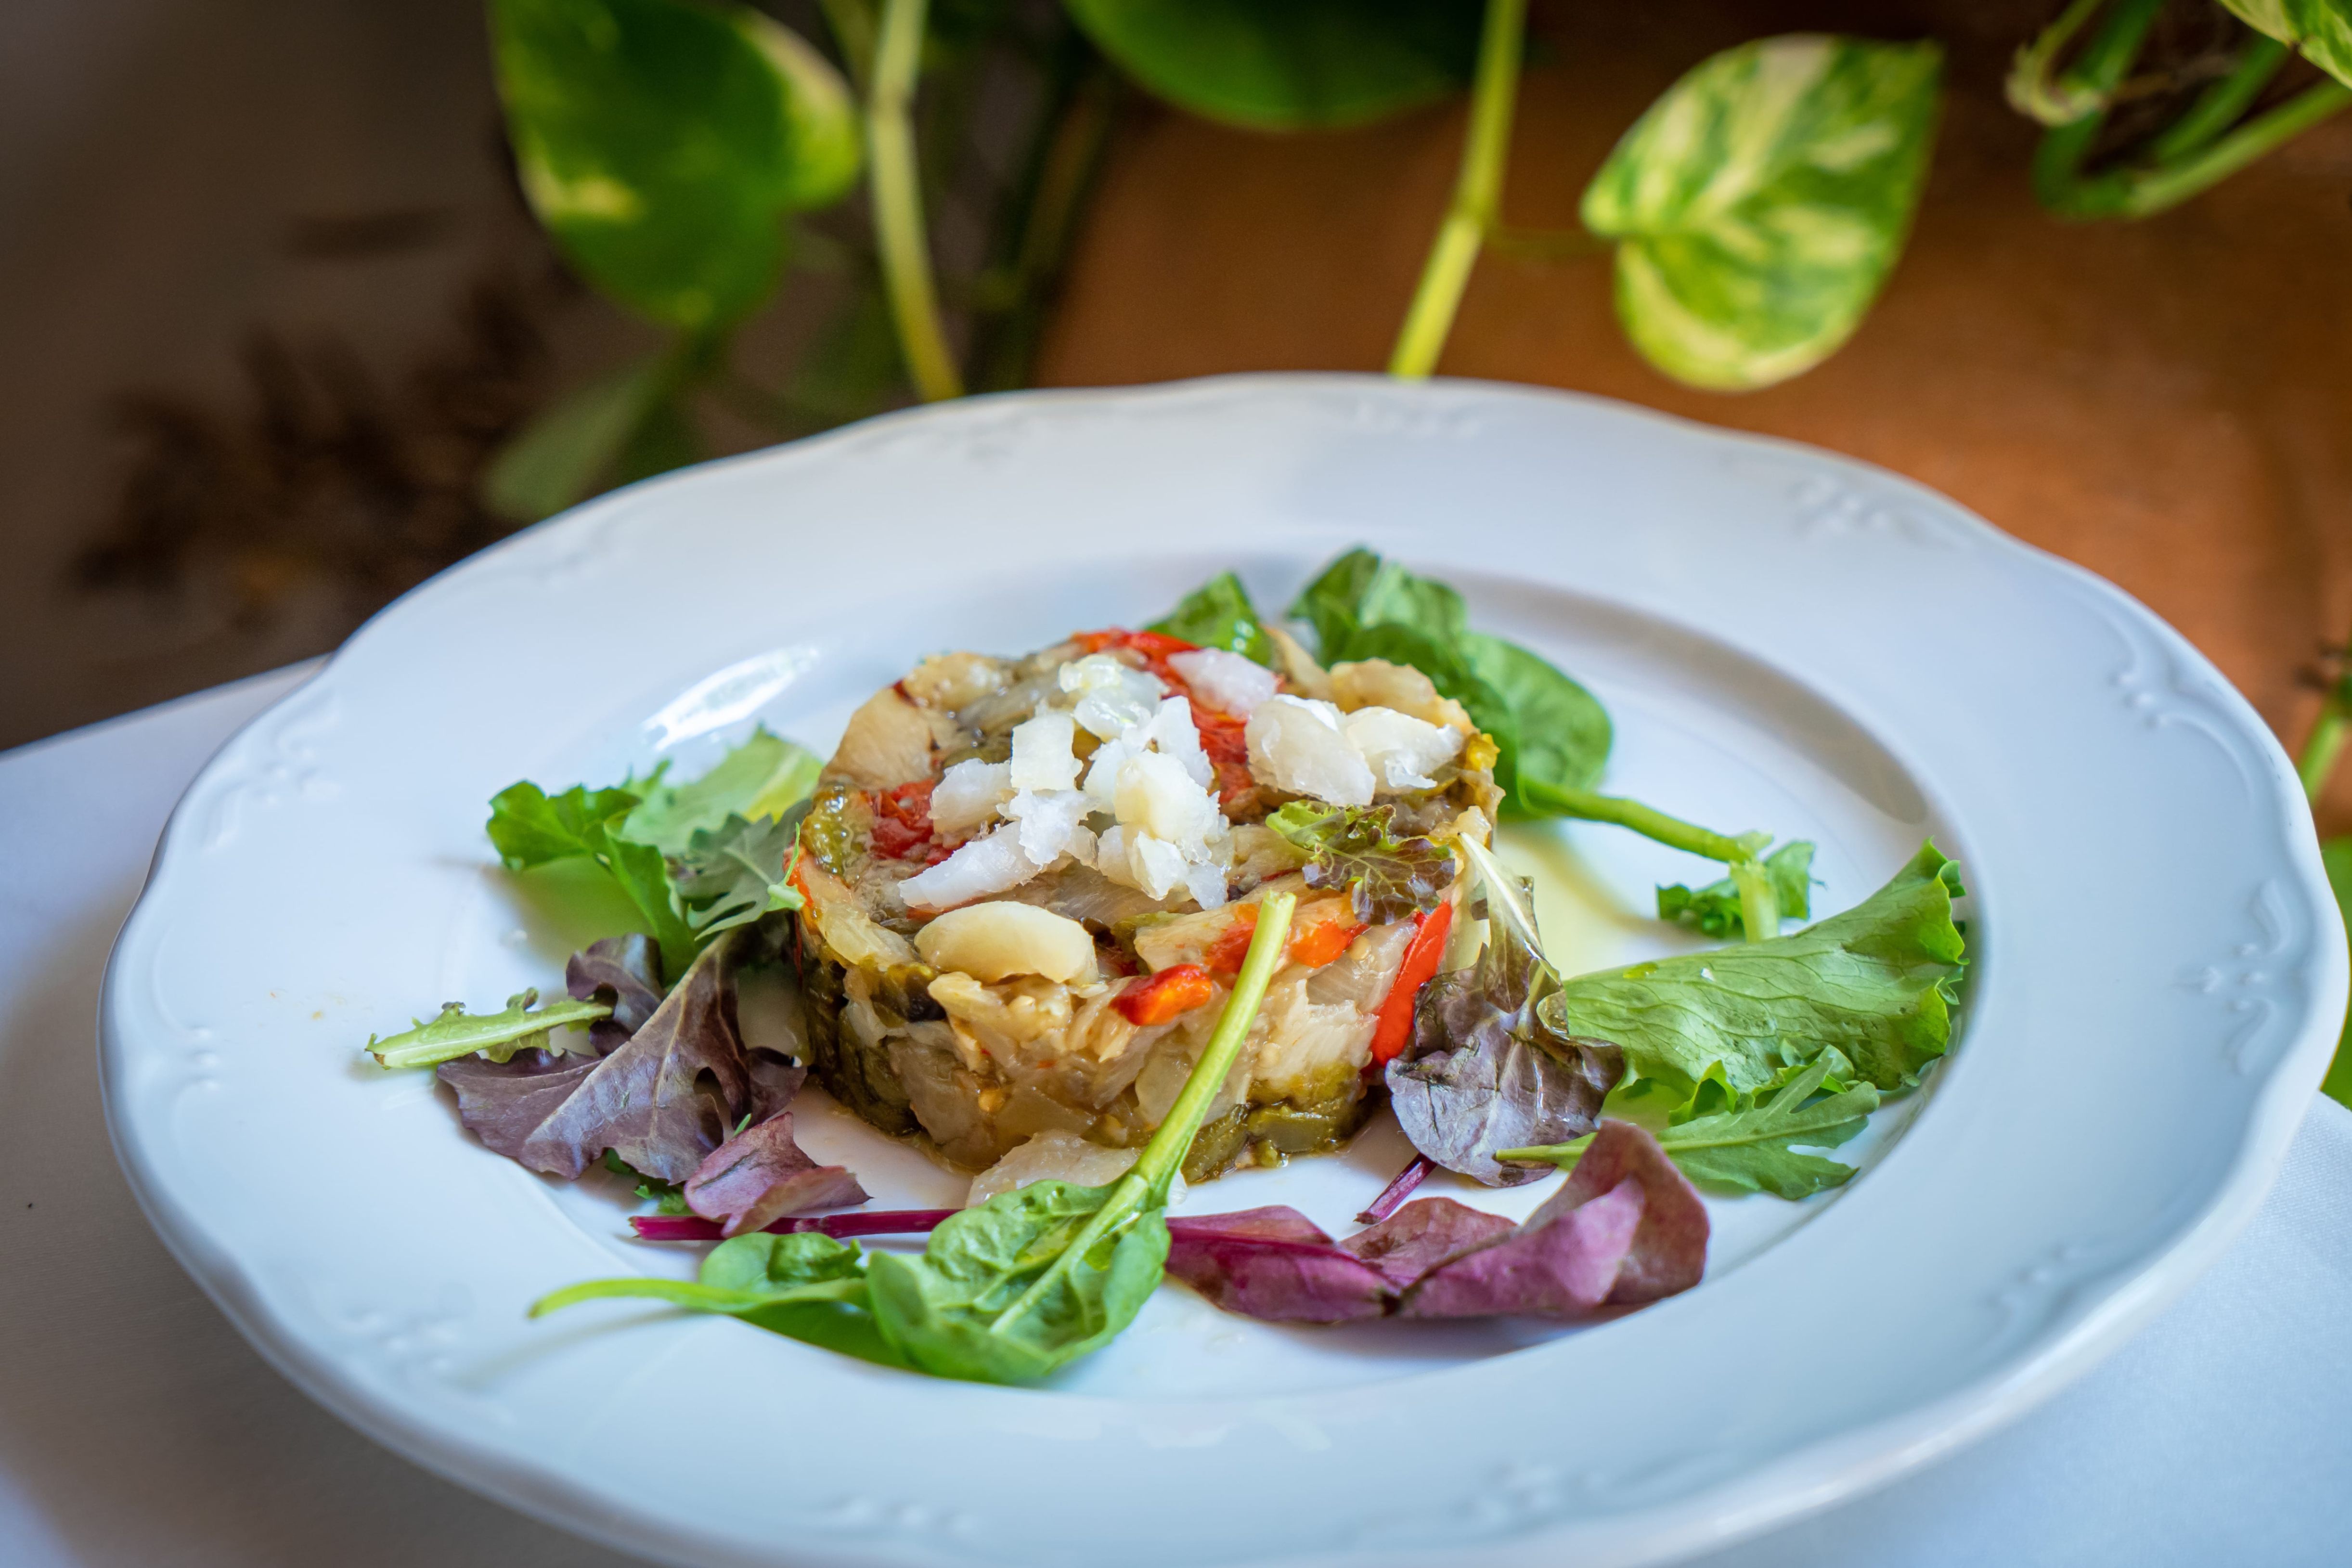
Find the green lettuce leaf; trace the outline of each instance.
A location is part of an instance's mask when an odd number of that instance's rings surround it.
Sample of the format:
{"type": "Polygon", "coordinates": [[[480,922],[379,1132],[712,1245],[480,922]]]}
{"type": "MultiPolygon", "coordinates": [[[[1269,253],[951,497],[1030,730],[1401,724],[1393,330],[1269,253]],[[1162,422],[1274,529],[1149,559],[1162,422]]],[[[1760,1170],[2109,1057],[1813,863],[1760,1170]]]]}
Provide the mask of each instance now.
{"type": "MultiPolygon", "coordinates": [[[[1835,1149],[1857,1134],[1880,1103],[1880,1090],[1866,1083],[1847,1087],[1834,1079],[1843,1058],[1832,1048],[1788,1075],[1780,1087],[1746,1097],[1735,1096],[1720,1109],[1680,1118],[1656,1135],[1659,1144],[1693,1182],[1740,1191],[1762,1191],[1792,1201],[1844,1184],[1854,1168],[1823,1156],[1799,1152],[1798,1148],[1835,1149]]],[[[1547,1162],[1570,1171],[1592,1139],[1591,1134],[1561,1145],[1504,1150],[1501,1159],[1547,1162]]]]}
{"type": "MultiPolygon", "coordinates": [[[[1712,937],[1738,939],[1745,931],[1738,888],[1727,878],[1695,890],[1685,885],[1661,886],[1655,890],[1659,920],[1690,927],[1712,937]]],[[[1784,919],[1810,919],[1811,866],[1815,847],[1810,841],[1792,841],[1766,857],[1762,864],[1784,919]]]]}
{"type": "Polygon", "coordinates": [[[1271,667],[1275,657],[1272,642],[1263,628],[1263,620],[1237,576],[1227,571],[1186,596],[1169,616],[1151,624],[1145,629],[1179,637],[1197,645],[1242,654],[1256,662],[1271,667]]]}
{"type": "Polygon", "coordinates": [[[552,797],[527,780],[511,785],[494,797],[487,831],[509,869],[520,872],[564,859],[585,858],[602,868],[628,899],[662,950],[665,972],[681,975],[693,963],[703,942],[684,911],[669,876],[667,858],[657,847],[625,837],[625,823],[642,797],[625,787],[592,791],[579,785],[552,797]]]}
{"type": "Polygon", "coordinates": [[[1451,852],[1423,837],[1398,838],[1390,832],[1393,808],[1333,806],[1300,799],[1287,804],[1266,818],[1265,826],[1306,855],[1305,883],[1314,889],[1346,889],[1356,918],[1369,924],[1384,924],[1428,912],[1443,901],[1459,869],[1451,852]]]}
{"type": "Polygon", "coordinates": [[[625,837],[655,847],[669,857],[683,856],[696,832],[722,829],[731,816],[752,821],[780,816],[813,791],[823,763],[814,753],[761,727],[698,778],[678,785],[666,783],[667,763],[645,783],[624,785],[643,797],[629,813],[622,829],[625,837]]]}
{"type": "Polygon", "coordinates": [[[504,1010],[493,1015],[469,1016],[462,1003],[447,1003],[432,1021],[416,1020],[410,1030],[380,1039],[372,1035],[365,1048],[387,1069],[429,1067],[477,1052],[493,1062],[506,1062],[522,1049],[550,1049],[549,1031],[557,1027],[584,1026],[608,1016],[614,1009],[599,1002],[562,999],[540,1008],[538,991],[530,988],[509,998],[504,1010]]]}
{"type": "Polygon", "coordinates": [[[1781,1069],[1836,1047],[1863,1080],[1886,1091],[1909,1086],[1948,1047],[1965,944],[1952,920],[1952,899],[1960,889],[1957,866],[1927,843],[1885,887],[1857,906],[1793,934],[1572,978],[1543,1004],[1557,1032],[1612,1041],[1625,1051],[1628,1081],[1651,1080],[1679,1101],[1689,1099],[1716,1063],[1731,1088],[1745,1094],[1769,1085],[1781,1069]]]}

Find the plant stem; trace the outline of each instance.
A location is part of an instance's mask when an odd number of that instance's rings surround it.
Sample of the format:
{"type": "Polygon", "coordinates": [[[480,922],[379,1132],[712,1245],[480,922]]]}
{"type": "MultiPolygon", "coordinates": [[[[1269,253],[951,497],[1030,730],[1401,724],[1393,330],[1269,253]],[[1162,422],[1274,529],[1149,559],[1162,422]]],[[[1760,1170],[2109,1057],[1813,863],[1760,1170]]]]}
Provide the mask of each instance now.
{"type": "Polygon", "coordinates": [[[2347,715],[2352,715],[2352,691],[2347,691],[2347,680],[2340,680],[2329,690],[2298,761],[2298,774],[2308,799],[2315,804],[2323,793],[2343,750],[2347,735],[2347,715]]]}
{"type": "Polygon", "coordinates": [[[1488,0],[1461,165],[1450,207],[1440,226],[1394,349],[1389,369],[1399,377],[1426,378],[1436,366],[1486,232],[1497,222],[1524,41],[1527,0],[1488,0]]]}
{"type": "MultiPolygon", "coordinates": [[[[2165,0],[2120,0],[2074,62],[2062,74],[2053,92],[2062,100],[2080,100],[2096,105],[2079,118],[2051,128],[2035,152],[2032,181],[2038,198],[2053,211],[2068,216],[2096,216],[2073,211],[2082,164],[2091,152],[2114,94],[2137,56],[2165,0]]],[[[2062,23],[2082,21],[2071,11],[2062,23]]]]}
{"type": "Polygon", "coordinates": [[[927,238],[911,110],[921,58],[927,0],[883,0],[866,111],[872,201],[878,256],[901,348],[915,391],[926,402],[961,395],[961,383],[941,324],[927,238]]]}
{"type": "Polygon", "coordinates": [[[2315,84],[2184,161],[2167,167],[2126,170],[2092,184],[2099,211],[2093,215],[2141,218],[2172,207],[2210,187],[2306,130],[2352,105],[2352,88],[2329,78],[2315,84]]]}
{"type": "Polygon", "coordinates": [[[1557,786],[1538,781],[1521,780],[1518,786],[1522,801],[1550,815],[1609,823],[1623,826],[1675,848],[1732,865],[1754,859],[1771,839],[1768,833],[1749,833],[1734,838],[1664,814],[1637,801],[1557,786]]]}
{"type": "Polygon", "coordinates": [[[1769,873],[1759,860],[1749,858],[1731,862],[1728,874],[1739,891],[1745,940],[1751,942],[1772,939],[1780,934],[1780,911],[1777,894],[1769,873]]]}
{"type": "Polygon", "coordinates": [[[2197,152],[2236,123],[2283,67],[2292,54],[2286,43],[2257,33],[2251,37],[2232,70],[2202,91],[2186,112],[2148,144],[2146,157],[2155,164],[2167,164],[2197,152]]]}
{"type": "Polygon", "coordinates": [[[1101,1241],[1152,1207],[1162,1205],[1209,1106],[1227,1078],[1259,1010],[1273,973],[1283,958],[1297,901],[1294,892],[1269,895],[1261,904],[1255,933],[1219,1022],[1174,1102],[1137,1162],[1046,1269],[990,1324],[991,1333],[1004,1332],[1101,1241]]]}

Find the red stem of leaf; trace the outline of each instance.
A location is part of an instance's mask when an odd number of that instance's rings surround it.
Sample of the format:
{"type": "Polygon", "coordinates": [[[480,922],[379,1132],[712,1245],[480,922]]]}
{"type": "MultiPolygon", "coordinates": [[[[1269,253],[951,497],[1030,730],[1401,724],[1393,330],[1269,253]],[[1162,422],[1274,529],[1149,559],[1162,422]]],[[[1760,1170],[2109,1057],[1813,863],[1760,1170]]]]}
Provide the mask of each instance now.
{"type": "MultiPolygon", "coordinates": [[[[793,1216],[781,1219],[764,1228],[774,1234],[820,1233],[838,1239],[860,1236],[928,1233],[956,1211],[950,1208],[793,1216]]],[[[695,1215],[632,1215],[630,1223],[639,1239],[661,1241],[701,1241],[719,1239],[720,1223],[695,1215]]]]}
{"type": "Polygon", "coordinates": [[[1370,1225],[1379,1223],[1388,1218],[1436,1167],[1426,1155],[1417,1155],[1399,1173],[1369,1206],[1357,1216],[1360,1223],[1370,1225]]]}

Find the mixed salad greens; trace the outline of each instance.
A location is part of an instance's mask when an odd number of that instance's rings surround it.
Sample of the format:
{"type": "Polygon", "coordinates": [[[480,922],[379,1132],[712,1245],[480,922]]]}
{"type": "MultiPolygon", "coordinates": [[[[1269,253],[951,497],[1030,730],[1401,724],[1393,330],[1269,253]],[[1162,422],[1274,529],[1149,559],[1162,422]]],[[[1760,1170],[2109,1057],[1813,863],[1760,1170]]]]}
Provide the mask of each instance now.
{"type": "Polygon", "coordinates": [[[1398,830],[1390,809],[1290,799],[1265,819],[1296,856],[1306,889],[1343,893],[1359,925],[1414,921],[1368,1065],[1417,1155],[1341,1241],[1287,1207],[1170,1217],[1171,1192],[1244,1047],[1293,932],[1296,893],[1264,896],[1213,1034],[1131,1168],[1103,1185],[1034,1180],[961,1210],[841,1214],[868,1200],[853,1172],[814,1161],[793,1142],[792,1106],[807,1065],[746,1040],[737,997],[747,967],[786,968],[805,895],[799,858],[820,760],[761,729],[698,779],[672,784],[664,769],[604,788],[511,785],[493,798],[488,833],[509,869],[624,901],[635,925],[572,955],[560,1001],[525,992],[488,1015],[457,1005],[368,1047],[385,1068],[434,1067],[481,1142],[541,1173],[572,1180],[597,1165],[631,1176],[656,1211],[632,1222],[644,1238],[716,1241],[695,1281],[656,1278],[592,1280],[545,1298],[534,1314],[590,1300],[633,1296],[725,1315],[842,1352],[938,1375],[1014,1384],[1041,1378],[1116,1338],[1169,1273],[1227,1310],[1285,1322],[1496,1315],[1582,1318],[1688,1289],[1703,1273],[1709,1223],[1697,1187],[1802,1199],[1844,1184],[1854,1169],[1829,1155],[1948,1048],[1966,947],[1953,915],[1958,868],[1930,844],[1853,909],[1783,935],[1810,913],[1811,844],[1713,831],[1599,789],[1612,741],[1609,714],[1587,689],[1530,651],[1471,628],[1456,591],[1359,548],[1328,565],[1289,606],[1316,646],[1261,616],[1233,574],[1207,583],[1150,629],[1162,643],[1236,653],[1303,687],[1343,662],[1380,658],[1420,670],[1489,738],[1506,818],[1570,817],[1615,824],[1724,865],[1718,880],[1657,889],[1658,918],[1735,944],[1591,974],[1564,975],[1545,954],[1528,884],[1507,871],[1474,831],[1439,839],[1398,830]],[[1520,1225],[1439,1196],[1404,1200],[1439,1167],[1497,1188],[1567,1173],[1559,1191],[1520,1225]],[[920,1254],[861,1248],[855,1236],[927,1235],[920,1254]]]}

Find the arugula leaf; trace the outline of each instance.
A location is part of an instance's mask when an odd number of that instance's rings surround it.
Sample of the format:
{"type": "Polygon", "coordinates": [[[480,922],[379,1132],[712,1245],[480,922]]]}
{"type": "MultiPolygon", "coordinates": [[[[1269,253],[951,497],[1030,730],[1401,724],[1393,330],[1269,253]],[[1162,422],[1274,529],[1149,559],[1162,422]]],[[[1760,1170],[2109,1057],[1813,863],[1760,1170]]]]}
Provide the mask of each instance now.
{"type": "Polygon", "coordinates": [[[1263,628],[1262,618],[1237,576],[1227,571],[1186,596],[1167,616],[1148,626],[1148,630],[1182,638],[1197,645],[1241,654],[1262,665],[1272,667],[1275,659],[1274,645],[1263,628]]]}
{"type": "Polygon", "coordinates": [[[1496,1149],[1563,1140],[1595,1128],[1604,1098],[1623,1072],[1622,1052],[1608,1041],[1573,1037],[1554,1029],[1538,1005],[1559,988],[1559,977],[1540,950],[1526,883],[1508,876],[1485,847],[1465,838],[1463,848],[1478,868],[1489,933],[1475,966],[1439,975],[1423,987],[1415,1008],[1413,1040],[1405,1051],[1384,1072],[1397,1120],[1418,1152],[1433,1161],[1489,1185],[1518,1185],[1541,1174],[1529,1167],[1499,1163],[1496,1149]]]}
{"type": "Polygon", "coordinates": [[[1107,1343],[1131,1321],[1161,1278],[1171,1242],[1164,1212],[1170,1187],[1211,1103],[1242,1047],[1287,940],[1296,897],[1285,892],[1264,900],[1250,949],[1219,1023],[1173,1105],[1128,1175],[1108,1188],[1045,1182],[998,1195],[940,1224],[919,1258],[877,1254],[868,1273],[874,1311],[884,1335],[916,1366],[933,1374],[998,1383],[1034,1381],[1107,1343]]]}
{"type": "Polygon", "coordinates": [[[1952,899],[1960,889],[1958,867],[1928,843],[1879,890],[1856,907],[1793,934],[1570,979],[1540,1005],[1555,1031],[1612,1039],[1624,1049],[1629,1080],[1656,1080],[1680,1102],[1718,1060],[1731,1087],[1745,1093],[1767,1086],[1787,1064],[1809,1060],[1829,1046],[1839,1047],[1862,1079],[1885,1091],[1906,1087],[1948,1047],[1966,947],[1952,920],[1952,899]]]}
{"type": "MultiPolygon", "coordinates": [[[[1740,938],[1745,932],[1739,889],[1735,880],[1727,878],[1696,890],[1685,885],[1661,886],[1655,890],[1659,920],[1692,927],[1709,936],[1740,938]]],[[[1764,858],[1760,865],[1776,896],[1780,915],[1787,919],[1810,919],[1811,864],[1816,848],[1809,840],[1788,843],[1764,858]]]]}
{"type": "Polygon", "coordinates": [[[661,949],[665,966],[670,973],[681,973],[694,962],[702,943],[683,912],[669,878],[666,858],[657,847],[625,837],[624,823],[642,799],[635,791],[616,787],[593,791],[579,785],[552,797],[527,780],[511,785],[494,796],[487,831],[509,869],[520,871],[564,859],[585,857],[603,868],[635,906],[661,949]]]}
{"type": "Polygon", "coordinates": [[[1452,854],[1423,837],[1398,838],[1391,834],[1393,808],[1330,806],[1308,799],[1288,803],[1266,818],[1265,825],[1307,857],[1303,875],[1308,888],[1349,889],[1354,918],[1368,924],[1387,924],[1435,910],[1456,878],[1458,868],[1452,854]]]}
{"type": "Polygon", "coordinates": [[[415,1020],[411,1030],[380,1039],[371,1035],[366,1049],[387,1069],[429,1067],[478,1052],[491,1062],[505,1063],[521,1049],[550,1049],[549,1031],[557,1027],[585,1025],[610,1016],[613,1007],[592,1001],[562,1000],[539,1008],[537,990],[530,989],[509,998],[505,1010],[493,1015],[469,1016],[462,1003],[448,1002],[431,1021],[415,1020]]]}
{"type": "MultiPolygon", "coordinates": [[[[1853,1167],[1822,1156],[1797,1152],[1797,1147],[1835,1148],[1857,1134],[1881,1102],[1879,1089],[1866,1083],[1841,1088],[1832,1078],[1843,1058],[1832,1048],[1790,1075],[1779,1088],[1702,1114],[1683,1115],[1656,1136],[1659,1144],[1692,1181],[1742,1191],[1764,1191],[1792,1201],[1844,1184],[1854,1173],[1853,1167]]],[[[1591,1140],[1589,1136],[1564,1144],[1505,1150],[1498,1158],[1550,1163],[1571,1171],[1591,1140]]]]}
{"type": "Polygon", "coordinates": [[[631,1166],[614,1152],[607,1150],[602,1157],[602,1164],[611,1173],[634,1183],[634,1195],[640,1200],[655,1204],[656,1214],[667,1216],[684,1216],[694,1213],[680,1184],[645,1175],[631,1166]]]}
{"type": "Polygon", "coordinates": [[[767,816],[753,822],[734,815],[717,831],[696,828],[685,852],[677,858],[675,884],[692,924],[704,941],[721,931],[754,921],[768,912],[798,910],[804,900],[789,880],[797,853],[797,823],[767,816]]]}
{"type": "Polygon", "coordinates": [[[623,833],[627,838],[652,845],[671,858],[686,854],[697,832],[720,830],[735,816],[751,821],[778,817],[813,791],[823,764],[814,753],[761,727],[698,778],[678,785],[664,782],[667,765],[641,785],[632,782],[627,787],[643,797],[624,821],[623,833]]]}

